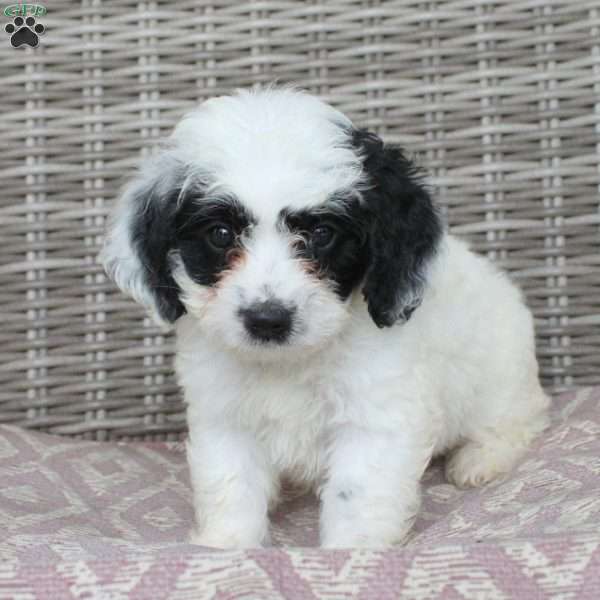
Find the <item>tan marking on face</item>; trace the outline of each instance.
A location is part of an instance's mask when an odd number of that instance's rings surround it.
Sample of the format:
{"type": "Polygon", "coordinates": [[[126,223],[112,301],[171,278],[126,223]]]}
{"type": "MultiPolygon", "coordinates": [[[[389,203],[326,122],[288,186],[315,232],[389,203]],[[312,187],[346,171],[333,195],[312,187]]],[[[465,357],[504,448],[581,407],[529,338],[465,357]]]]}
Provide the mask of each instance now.
{"type": "Polygon", "coordinates": [[[224,283],[233,272],[240,269],[246,261],[246,251],[242,248],[237,247],[229,250],[226,255],[227,267],[220,272],[217,277],[217,280],[211,288],[216,295],[217,291],[224,283]]]}
{"type": "Polygon", "coordinates": [[[228,265],[227,271],[231,271],[236,270],[241,267],[246,260],[246,253],[244,249],[239,247],[236,247],[229,250],[226,255],[226,258],[228,265]]]}
{"type": "Polygon", "coordinates": [[[317,261],[308,259],[299,259],[301,264],[302,268],[306,274],[318,280],[322,280],[327,276],[320,267],[317,261]]]}

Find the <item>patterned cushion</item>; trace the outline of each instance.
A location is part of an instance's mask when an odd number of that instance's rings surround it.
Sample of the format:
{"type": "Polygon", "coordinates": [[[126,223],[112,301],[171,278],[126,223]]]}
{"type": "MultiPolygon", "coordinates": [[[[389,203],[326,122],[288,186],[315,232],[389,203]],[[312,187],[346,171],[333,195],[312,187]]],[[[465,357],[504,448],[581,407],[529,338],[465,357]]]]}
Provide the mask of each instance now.
{"type": "Polygon", "coordinates": [[[600,388],[588,388],[555,397],[552,426],[513,474],[480,490],[461,491],[444,482],[440,463],[432,465],[425,475],[424,506],[406,546],[390,549],[324,551],[317,548],[317,504],[314,498],[289,496],[273,518],[274,548],[221,552],[188,545],[184,540],[192,519],[191,494],[182,443],[107,443],[76,441],[4,426],[0,430],[0,600],[22,596],[47,598],[122,597],[155,600],[162,598],[375,598],[533,598],[567,597],[598,600],[600,592],[600,388]]]}

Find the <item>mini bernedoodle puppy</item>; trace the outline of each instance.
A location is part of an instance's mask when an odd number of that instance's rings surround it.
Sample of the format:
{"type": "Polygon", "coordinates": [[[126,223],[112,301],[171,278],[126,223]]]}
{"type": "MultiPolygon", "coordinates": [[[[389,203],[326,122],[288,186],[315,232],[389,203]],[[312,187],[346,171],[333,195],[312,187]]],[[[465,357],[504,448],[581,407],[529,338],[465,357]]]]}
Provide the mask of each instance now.
{"type": "Polygon", "coordinates": [[[268,514],[277,501],[282,477],[315,489],[321,500],[320,535],[324,547],[381,546],[403,541],[418,510],[420,479],[432,456],[447,454],[446,477],[460,487],[482,485],[515,466],[532,440],[547,424],[548,399],[539,385],[532,318],[519,290],[489,261],[472,253],[465,244],[447,233],[418,169],[399,148],[354,125],[346,116],[316,98],[291,88],[272,87],[208,100],[182,119],[160,153],[145,163],[118,203],[103,252],[104,267],[120,288],[148,308],[160,322],[176,326],[176,371],[185,396],[189,433],[187,448],[197,523],[190,536],[193,543],[223,548],[253,547],[269,543],[268,514]]]}

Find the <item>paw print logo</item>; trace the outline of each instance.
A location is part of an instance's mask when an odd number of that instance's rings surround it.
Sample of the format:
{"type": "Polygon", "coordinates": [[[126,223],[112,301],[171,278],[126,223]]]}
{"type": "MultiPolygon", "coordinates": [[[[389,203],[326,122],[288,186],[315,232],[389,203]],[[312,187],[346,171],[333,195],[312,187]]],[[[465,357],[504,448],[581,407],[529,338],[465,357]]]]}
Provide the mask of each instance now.
{"type": "Polygon", "coordinates": [[[38,45],[39,41],[38,35],[44,33],[45,27],[40,23],[36,23],[35,17],[29,16],[25,20],[19,16],[13,18],[13,23],[6,24],[5,29],[6,33],[11,35],[10,42],[13,47],[17,48],[23,45],[28,45],[34,48],[38,45]]]}

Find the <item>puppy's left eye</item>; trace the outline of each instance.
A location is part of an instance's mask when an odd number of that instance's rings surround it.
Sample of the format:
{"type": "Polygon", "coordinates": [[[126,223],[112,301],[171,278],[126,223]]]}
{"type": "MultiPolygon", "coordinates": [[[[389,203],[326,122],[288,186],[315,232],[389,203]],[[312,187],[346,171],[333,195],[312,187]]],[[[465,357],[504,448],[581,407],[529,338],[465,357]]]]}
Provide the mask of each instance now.
{"type": "Polygon", "coordinates": [[[333,228],[327,225],[319,225],[313,229],[311,235],[311,243],[314,248],[323,249],[329,246],[333,241],[335,236],[335,232],[333,228]]]}
{"type": "Polygon", "coordinates": [[[218,249],[225,249],[232,245],[234,238],[233,231],[228,227],[224,225],[217,225],[210,229],[208,233],[208,237],[211,244],[218,249]]]}

